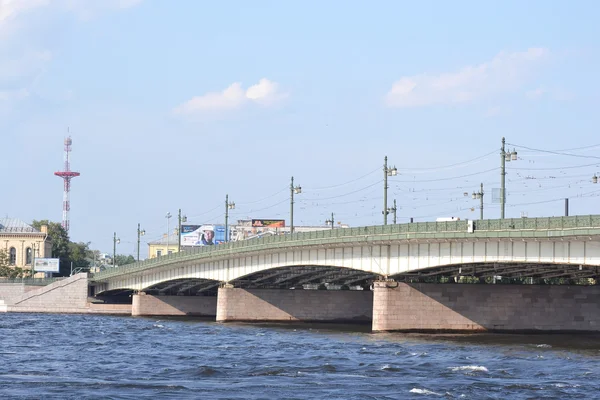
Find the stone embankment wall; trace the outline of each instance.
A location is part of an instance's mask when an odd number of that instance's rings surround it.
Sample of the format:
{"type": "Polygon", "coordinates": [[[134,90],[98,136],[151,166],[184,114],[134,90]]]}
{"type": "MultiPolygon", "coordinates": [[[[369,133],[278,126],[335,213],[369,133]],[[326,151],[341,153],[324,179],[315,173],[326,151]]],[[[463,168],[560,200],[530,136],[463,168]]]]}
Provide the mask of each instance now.
{"type": "Polygon", "coordinates": [[[213,296],[155,296],[142,293],[133,296],[131,312],[133,316],[206,316],[214,317],[216,315],[217,303],[217,298],[213,296]]]}
{"type": "Polygon", "coordinates": [[[21,283],[0,283],[0,300],[4,300],[5,303],[10,303],[13,298],[19,297],[25,293],[34,290],[39,289],[39,286],[28,286],[21,283]]]}
{"type": "Polygon", "coordinates": [[[246,289],[225,287],[218,290],[217,321],[259,321],[288,322],[292,321],[321,322],[367,322],[372,320],[373,295],[371,291],[346,291],[310,290],[246,289]]]}
{"type": "Polygon", "coordinates": [[[81,273],[59,281],[54,282],[46,286],[29,286],[17,285],[3,291],[3,297],[0,303],[0,312],[22,312],[45,313],[95,313],[131,315],[131,305],[109,304],[89,304],[88,299],[88,281],[87,274],[81,273]]]}
{"type": "Polygon", "coordinates": [[[567,286],[483,284],[411,284],[392,282],[376,282],[374,286],[373,331],[502,331],[517,332],[546,331],[600,331],[600,286],[567,286]]]}

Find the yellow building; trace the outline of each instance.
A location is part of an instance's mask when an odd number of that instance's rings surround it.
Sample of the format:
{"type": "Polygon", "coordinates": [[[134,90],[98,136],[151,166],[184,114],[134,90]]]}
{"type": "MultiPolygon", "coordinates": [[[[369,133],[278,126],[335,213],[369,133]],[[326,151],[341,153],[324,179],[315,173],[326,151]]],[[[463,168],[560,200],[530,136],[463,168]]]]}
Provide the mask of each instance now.
{"type": "Polygon", "coordinates": [[[165,235],[161,239],[154,241],[148,243],[149,249],[148,254],[148,258],[153,258],[162,256],[178,252],[178,241],[179,239],[177,234],[171,234],[167,241],[167,236],[165,235]]]}
{"type": "Polygon", "coordinates": [[[9,258],[9,262],[11,266],[19,267],[25,269],[31,269],[32,263],[34,258],[42,258],[51,257],[52,253],[52,244],[48,234],[48,227],[43,225],[40,231],[18,219],[14,218],[0,218],[0,245],[6,252],[9,258]]]}

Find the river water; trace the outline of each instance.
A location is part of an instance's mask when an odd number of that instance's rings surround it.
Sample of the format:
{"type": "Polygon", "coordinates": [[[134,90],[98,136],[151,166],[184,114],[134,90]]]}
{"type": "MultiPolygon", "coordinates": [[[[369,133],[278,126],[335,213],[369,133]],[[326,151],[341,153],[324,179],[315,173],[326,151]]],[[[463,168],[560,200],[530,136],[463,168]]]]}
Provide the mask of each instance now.
{"type": "Polygon", "coordinates": [[[24,314],[0,314],[0,398],[31,399],[137,399],[141,398],[172,399],[406,399],[445,398],[468,399],[577,399],[600,398],[600,335],[456,335],[370,334],[361,327],[306,325],[275,326],[242,324],[218,324],[210,321],[77,315],[24,314]]]}

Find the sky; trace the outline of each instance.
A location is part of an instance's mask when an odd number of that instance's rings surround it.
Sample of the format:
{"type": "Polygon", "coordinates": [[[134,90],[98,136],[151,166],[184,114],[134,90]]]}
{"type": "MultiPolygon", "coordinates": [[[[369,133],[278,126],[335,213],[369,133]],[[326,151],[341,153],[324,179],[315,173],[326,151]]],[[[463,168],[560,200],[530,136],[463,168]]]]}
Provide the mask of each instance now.
{"type": "Polygon", "coordinates": [[[532,1],[316,1],[78,0],[0,0],[0,164],[3,179],[0,213],[29,222],[36,218],[61,221],[63,184],[53,173],[63,168],[63,139],[72,135],[72,170],[82,173],[72,181],[70,237],[75,241],[91,242],[91,247],[112,254],[114,231],[121,240],[117,253],[135,254],[137,223],[145,230],[141,253],[146,254],[146,242],[158,239],[177,223],[164,217],[181,208],[191,224],[224,223],[225,195],[237,204],[229,220],[249,218],[289,218],[290,177],[302,188],[294,206],[294,225],[323,225],[333,212],[335,221],[352,226],[382,224],[384,156],[399,174],[389,179],[388,205],[397,200],[398,222],[432,221],[439,217],[479,218],[479,203],[470,196],[484,184],[484,218],[500,218],[500,207],[491,194],[500,187],[500,149],[502,136],[519,158],[507,164],[507,217],[563,216],[565,198],[570,198],[570,214],[599,214],[600,186],[592,184],[592,176],[600,173],[599,97],[600,43],[600,3],[593,1],[564,2],[532,1]]]}

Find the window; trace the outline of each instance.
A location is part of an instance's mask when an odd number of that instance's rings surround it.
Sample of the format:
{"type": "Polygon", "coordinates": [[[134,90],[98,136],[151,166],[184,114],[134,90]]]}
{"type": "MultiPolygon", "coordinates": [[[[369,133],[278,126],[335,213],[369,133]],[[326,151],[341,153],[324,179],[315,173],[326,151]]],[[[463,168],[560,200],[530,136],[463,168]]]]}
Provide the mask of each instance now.
{"type": "Polygon", "coordinates": [[[9,251],[9,264],[11,265],[15,265],[16,263],[16,248],[12,247],[11,247],[9,251]]]}
{"type": "Polygon", "coordinates": [[[162,255],[162,250],[157,250],[156,254],[158,258],[159,257],[162,255]]]}
{"type": "Polygon", "coordinates": [[[26,265],[31,265],[32,261],[32,249],[28,247],[26,250],[26,265]]]}
{"type": "Polygon", "coordinates": [[[168,251],[168,255],[170,255],[174,253],[172,252],[174,251],[170,250],[168,251]]]}

